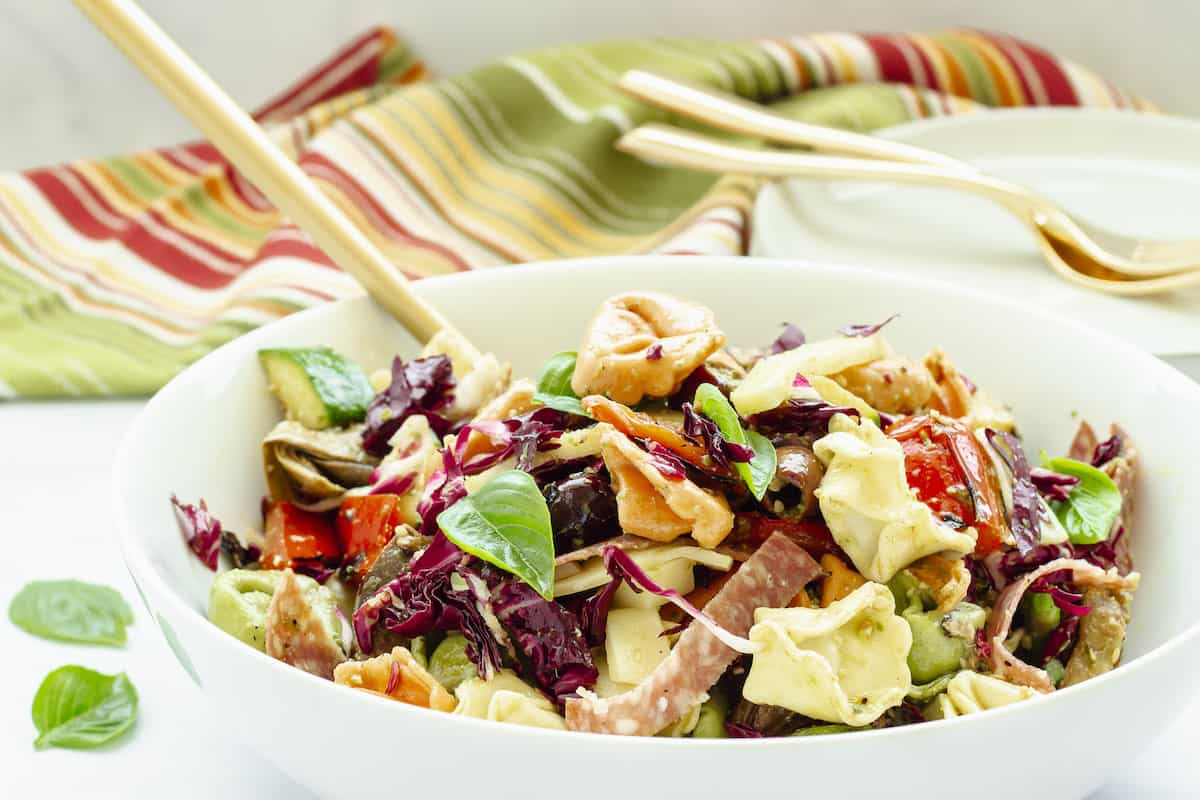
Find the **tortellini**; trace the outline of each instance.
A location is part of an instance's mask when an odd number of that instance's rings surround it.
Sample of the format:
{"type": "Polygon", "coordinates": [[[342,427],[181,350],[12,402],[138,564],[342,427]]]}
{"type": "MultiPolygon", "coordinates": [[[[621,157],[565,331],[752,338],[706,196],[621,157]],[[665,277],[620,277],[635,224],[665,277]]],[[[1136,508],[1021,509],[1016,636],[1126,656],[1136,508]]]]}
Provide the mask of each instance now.
{"type": "Polygon", "coordinates": [[[1038,696],[1039,692],[1029,687],[1015,685],[995,677],[964,669],[949,681],[945,693],[938,695],[926,709],[925,714],[928,719],[944,719],[989,710],[1038,696]]]}
{"type": "Polygon", "coordinates": [[[459,702],[453,713],[466,716],[502,722],[559,730],[567,730],[565,720],[557,712],[553,703],[538,691],[524,682],[512,670],[504,669],[487,681],[477,677],[461,683],[454,692],[459,702]]]}
{"type": "Polygon", "coordinates": [[[856,422],[845,415],[836,415],[830,423],[830,433],[815,443],[814,451],[825,466],[825,475],[816,493],[822,514],[834,538],[851,558],[859,572],[872,581],[887,582],[901,569],[923,556],[943,552],[963,555],[974,550],[976,535],[972,528],[959,531],[938,521],[931,510],[917,499],[907,485],[903,452],[899,443],[889,438],[875,425],[867,421],[856,422]]]}
{"type": "Polygon", "coordinates": [[[600,308],[590,324],[573,373],[572,387],[577,395],[602,394],[620,403],[631,405],[646,397],[665,397],[677,391],[685,378],[725,344],[726,337],[716,326],[714,315],[708,308],[667,295],[650,292],[630,292],[610,298],[600,308]]]}
{"type": "MultiPolygon", "coordinates": [[[[208,615],[211,622],[234,637],[262,652],[266,653],[266,636],[267,614],[271,601],[285,574],[281,571],[235,569],[221,573],[214,580],[210,589],[208,615]]],[[[327,627],[331,637],[342,628],[337,617],[335,598],[330,589],[303,575],[295,575],[294,579],[308,603],[327,627]]]]}
{"type": "Polygon", "coordinates": [[[443,686],[426,670],[406,648],[397,646],[390,652],[362,661],[349,661],[338,665],[334,671],[334,682],[402,702],[441,711],[452,711],[455,707],[455,700],[443,686]]]}
{"type": "Polygon", "coordinates": [[[910,687],[911,677],[906,660],[913,640],[908,624],[895,614],[894,596],[886,587],[874,582],[863,585],[845,598],[825,608],[758,609],[748,637],[761,648],[756,652],[742,693],[746,699],[754,703],[779,706],[819,720],[861,727],[874,721],[888,709],[901,703],[910,687]]]}
{"type": "Polygon", "coordinates": [[[623,531],[659,542],[669,542],[689,532],[703,546],[714,549],[733,529],[734,518],[728,501],[723,494],[703,489],[685,477],[669,477],[662,474],[651,455],[613,427],[602,423],[601,452],[615,489],[619,523],[623,531]]]}

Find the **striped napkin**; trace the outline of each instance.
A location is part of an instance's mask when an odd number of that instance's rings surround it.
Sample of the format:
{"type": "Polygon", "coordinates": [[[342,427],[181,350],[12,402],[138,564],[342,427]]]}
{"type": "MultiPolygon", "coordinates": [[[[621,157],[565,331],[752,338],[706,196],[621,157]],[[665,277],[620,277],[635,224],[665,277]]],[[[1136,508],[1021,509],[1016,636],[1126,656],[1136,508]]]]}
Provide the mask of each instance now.
{"type": "MultiPolygon", "coordinates": [[[[561,47],[511,56],[452,79],[432,82],[410,50],[389,31],[379,28],[350,44],[255,115],[262,125],[405,272],[416,277],[544,259],[626,253],[743,254],[758,181],[652,167],[612,150],[615,137],[645,121],[669,117],[616,92],[612,83],[627,68],[649,69],[736,92],[807,121],[857,130],[991,106],[1046,105],[1141,108],[1148,106],[1082,67],[1007,36],[964,30],[933,34],[825,34],[737,43],[675,39],[652,39],[561,47]]],[[[360,291],[205,142],[95,161],[83,161],[0,177],[0,397],[137,395],[153,392],[189,363],[241,333],[303,307],[360,291]]]]}

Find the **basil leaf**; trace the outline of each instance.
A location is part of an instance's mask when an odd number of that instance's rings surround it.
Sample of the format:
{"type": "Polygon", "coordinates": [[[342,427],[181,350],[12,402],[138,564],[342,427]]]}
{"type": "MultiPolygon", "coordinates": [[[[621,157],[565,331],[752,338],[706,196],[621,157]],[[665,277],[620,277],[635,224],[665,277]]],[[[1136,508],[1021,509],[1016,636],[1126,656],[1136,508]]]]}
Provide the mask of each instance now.
{"type": "Polygon", "coordinates": [[[133,613],[120,594],[112,588],[73,580],[35,581],[28,584],[12,599],[8,614],[13,624],[31,634],[48,639],[119,646],[126,643],[126,626],[133,623],[133,613]]]}
{"type": "Polygon", "coordinates": [[[749,463],[734,462],[733,465],[756,499],[761,500],[769,484],[775,477],[777,465],[777,456],[773,445],[762,435],[754,431],[746,431],[742,426],[737,413],[724,395],[714,385],[705,383],[698,386],[693,403],[694,408],[714,422],[724,438],[732,443],[751,447],[755,454],[749,463]]]}
{"type": "Polygon", "coordinates": [[[1069,541],[1074,544],[1094,544],[1106,540],[1121,509],[1122,501],[1120,490],[1107,474],[1091,465],[1067,458],[1048,459],[1043,455],[1043,466],[1056,472],[1079,478],[1079,483],[1074,486],[1065,501],[1049,500],[1049,504],[1067,532],[1069,541]]]}
{"type": "Polygon", "coordinates": [[[477,491],[463,498],[438,515],[437,521],[444,534],[461,549],[522,579],[548,600],[553,598],[554,570],[554,547],[550,516],[546,501],[532,478],[525,472],[513,470],[498,475],[477,491]]]}
{"type": "Polygon", "coordinates": [[[539,379],[533,398],[536,403],[567,413],[588,417],[571,386],[571,382],[576,365],[577,355],[576,351],[565,351],[554,355],[547,362],[539,379]]]}
{"type": "Polygon", "coordinates": [[[37,749],[56,747],[75,749],[90,749],[101,745],[123,734],[135,723],[138,710],[138,695],[126,674],[106,675],[75,664],[57,668],[45,678],[35,696],[32,708],[32,717],[39,735],[34,744],[37,749]]]}

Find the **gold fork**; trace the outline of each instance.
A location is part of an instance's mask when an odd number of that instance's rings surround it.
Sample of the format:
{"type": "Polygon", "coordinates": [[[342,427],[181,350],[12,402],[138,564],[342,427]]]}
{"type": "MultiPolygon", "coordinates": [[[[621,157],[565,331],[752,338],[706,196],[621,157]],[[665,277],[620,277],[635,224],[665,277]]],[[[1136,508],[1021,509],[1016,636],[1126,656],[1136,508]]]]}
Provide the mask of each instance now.
{"type": "Polygon", "coordinates": [[[1098,291],[1122,295],[1151,295],[1200,283],[1200,241],[1147,241],[1124,236],[1071,216],[1049,199],[1022,186],[985,175],[974,166],[939,153],[874,137],[800,122],[772,112],[762,106],[725,93],[635,70],[621,77],[619,87],[646,102],[725,130],[834,155],[740,147],[723,140],[658,123],[646,124],[624,135],[617,143],[618,149],[656,162],[711,172],[736,172],[778,177],[796,176],[908,183],[974,192],[992,200],[1023,222],[1034,233],[1051,268],[1064,279],[1098,291]]]}

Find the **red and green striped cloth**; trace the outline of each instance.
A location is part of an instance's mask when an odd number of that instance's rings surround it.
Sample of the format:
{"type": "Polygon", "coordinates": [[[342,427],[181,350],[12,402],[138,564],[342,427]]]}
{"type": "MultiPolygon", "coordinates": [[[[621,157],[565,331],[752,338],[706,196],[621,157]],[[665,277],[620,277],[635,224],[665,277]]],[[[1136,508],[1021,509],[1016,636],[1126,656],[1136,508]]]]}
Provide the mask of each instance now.
{"type": "MultiPolygon", "coordinates": [[[[612,149],[617,136],[643,122],[667,117],[615,91],[613,81],[630,67],[649,69],[737,92],[810,122],[862,130],[987,106],[1074,105],[1138,109],[1147,107],[1092,72],[1009,36],[964,30],[932,34],[822,34],[744,42],[651,39],[570,46],[517,54],[457,77],[434,82],[394,34],[380,28],[356,40],[255,115],[407,274],[416,277],[544,259],[622,253],[744,253],[757,181],[651,167],[612,149]]],[[[153,392],[189,363],[238,334],[310,304],[355,293],[359,289],[204,143],[0,176],[0,397],[136,395],[153,392]]]]}

